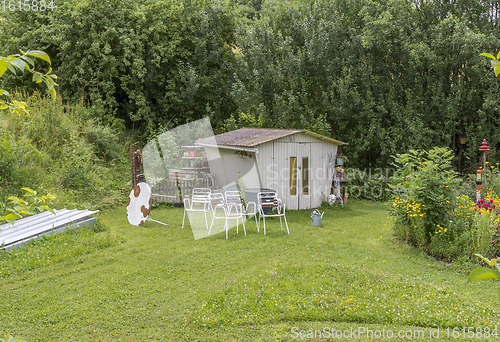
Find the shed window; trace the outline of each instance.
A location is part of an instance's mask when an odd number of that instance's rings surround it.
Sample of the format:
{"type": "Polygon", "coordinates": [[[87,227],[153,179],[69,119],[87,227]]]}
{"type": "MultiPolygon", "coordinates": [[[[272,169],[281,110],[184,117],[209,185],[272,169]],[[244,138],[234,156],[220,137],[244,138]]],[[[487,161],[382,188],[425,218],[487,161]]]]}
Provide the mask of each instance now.
{"type": "Polygon", "coordinates": [[[290,195],[297,195],[297,157],[290,157],[290,195]]]}
{"type": "Polygon", "coordinates": [[[302,194],[304,195],[308,195],[309,193],[309,187],[308,185],[309,175],[308,158],[306,157],[307,158],[302,158],[302,194]]]}

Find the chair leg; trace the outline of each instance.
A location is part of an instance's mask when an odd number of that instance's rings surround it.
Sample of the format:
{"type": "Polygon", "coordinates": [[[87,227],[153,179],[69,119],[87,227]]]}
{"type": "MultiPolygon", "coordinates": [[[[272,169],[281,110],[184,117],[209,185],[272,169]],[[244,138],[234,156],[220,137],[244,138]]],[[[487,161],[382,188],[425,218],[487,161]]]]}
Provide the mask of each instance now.
{"type": "Polygon", "coordinates": [[[285,221],[286,226],[288,235],[290,234],[289,231],[287,223],[287,222],[285,214],[283,217],[285,221]]]}
{"type": "Polygon", "coordinates": [[[266,235],[266,231],[265,220],[265,215],[263,218],[264,231],[264,235],[266,235]]]}
{"type": "Polygon", "coordinates": [[[208,232],[208,236],[209,236],[212,228],[214,224],[215,218],[215,214],[212,219],[212,221],[208,232]]]}
{"type": "Polygon", "coordinates": [[[182,224],[182,228],[184,228],[184,223],[186,214],[186,210],[184,210],[183,220],[182,224]]]}
{"type": "Polygon", "coordinates": [[[246,237],[246,233],[245,222],[244,217],[242,215],[242,223],[245,235],[246,237]]]}
{"type": "Polygon", "coordinates": [[[228,227],[229,229],[228,224],[228,220],[226,217],[225,223],[226,237],[227,240],[228,238],[228,227]]]}
{"type": "Polygon", "coordinates": [[[208,223],[207,218],[206,211],[204,211],[205,220],[206,224],[207,229],[208,227],[208,223]]]}
{"type": "Polygon", "coordinates": [[[280,221],[281,231],[283,231],[282,224],[282,218],[280,215],[279,219],[280,217],[280,221]]]}

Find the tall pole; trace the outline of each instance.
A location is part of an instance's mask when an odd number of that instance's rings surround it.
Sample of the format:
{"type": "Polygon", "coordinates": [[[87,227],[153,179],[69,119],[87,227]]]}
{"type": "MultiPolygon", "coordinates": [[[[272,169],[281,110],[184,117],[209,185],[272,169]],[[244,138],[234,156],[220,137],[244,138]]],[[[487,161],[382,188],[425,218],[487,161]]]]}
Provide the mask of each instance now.
{"type": "Polygon", "coordinates": [[[480,198],[480,194],[482,181],[481,176],[481,170],[477,170],[477,177],[476,182],[477,186],[476,197],[476,202],[479,202],[480,198]]]}
{"type": "Polygon", "coordinates": [[[481,146],[479,146],[479,151],[481,152],[482,150],[483,154],[483,173],[484,173],[483,177],[486,176],[486,152],[491,150],[490,149],[490,148],[487,144],[486,140],[484,138],[481,146]]]}

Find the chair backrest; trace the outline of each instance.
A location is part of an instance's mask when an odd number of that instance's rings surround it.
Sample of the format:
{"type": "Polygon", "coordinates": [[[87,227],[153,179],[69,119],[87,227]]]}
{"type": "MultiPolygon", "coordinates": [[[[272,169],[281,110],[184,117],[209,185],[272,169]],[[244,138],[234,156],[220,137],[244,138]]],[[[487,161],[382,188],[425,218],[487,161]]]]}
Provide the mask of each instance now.
{"type": "Polygon", "coordinates": [[[242,195],[240,191],[226,191],[225,194],[226,202],[228,206],[236,205],[240,205],[243,206],[243,199],[242,195]]]}
{"type": "Polygon", "coordinates": [[[218,207],[216,206],[222,207],[220,206],[225,207],[225,201],[224,197],[222,193],[214,193],[209,195],[210,206],[213,208],[218,207]]]}
{"type": "Polygon", "coordinates": [[[208,196],[211,194],[211,189],[209,188],[193,188],[192,193],[193,196],[197,195],[201,195],[208,196]]]}
{"type": "Polygon", "coordinates": [[[195,203],[202,203],[209,202],[210,199],[211,189],[207,188],[194,188],[192,192],[192,202],[195,203]]]}
{"type": "Polygon", "coordinates": [[[258,201],[260,206],[265,207],[278,207],[279,202],[277,197],[277,193],[275,192],[259,192],[257,195],[258,201]]]}

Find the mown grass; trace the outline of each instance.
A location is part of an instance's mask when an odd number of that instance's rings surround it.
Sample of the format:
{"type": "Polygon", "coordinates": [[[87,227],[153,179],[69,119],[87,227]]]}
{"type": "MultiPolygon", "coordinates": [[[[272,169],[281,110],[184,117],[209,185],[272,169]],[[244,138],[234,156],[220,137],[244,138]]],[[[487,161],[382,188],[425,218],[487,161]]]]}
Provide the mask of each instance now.
{"type": "MultiPolygon", "coordinates": [[[[287,216],[291,232],[289,236],[281,231],[277,220],[269,221],[268,234],[257,233],[254,221],[248,221],[246,237],[231,230],[227,241],[224,233],[195,241],[190,228],[180,229],[183,211],[179,208],[159,208],[152,211],[153,219],[169,223],[169,228],[149,221],[142,227],[129,226],[123,207],[100,215],[104,224],[120,238],[119,242],[59,261],[2,274],[0,289],[0,331],[34,341],[292,341],[292,327],[306,330],[327,327],[342,329],[365,327],[382,330],[425,330],[427,338],[430,327],[441,327],[441,337],[445,336],[442,329],[466,326],[494,327],[499,318],[495,282],[466,283],[467,275],[475,266],[467,263],[448,264],[437,261],[416,250],[396,242],[385,226],[387,212],[382,204],[364,201],[352,201],[344,208],[326,209],[321,228],[310,227],[310,211],[289,211],[287,216]]],[[[3,268],[12,260],[1,256],[3,268]]],[[[65,249],[64,245],[52,245],[50,249],[65,249]]]]}

